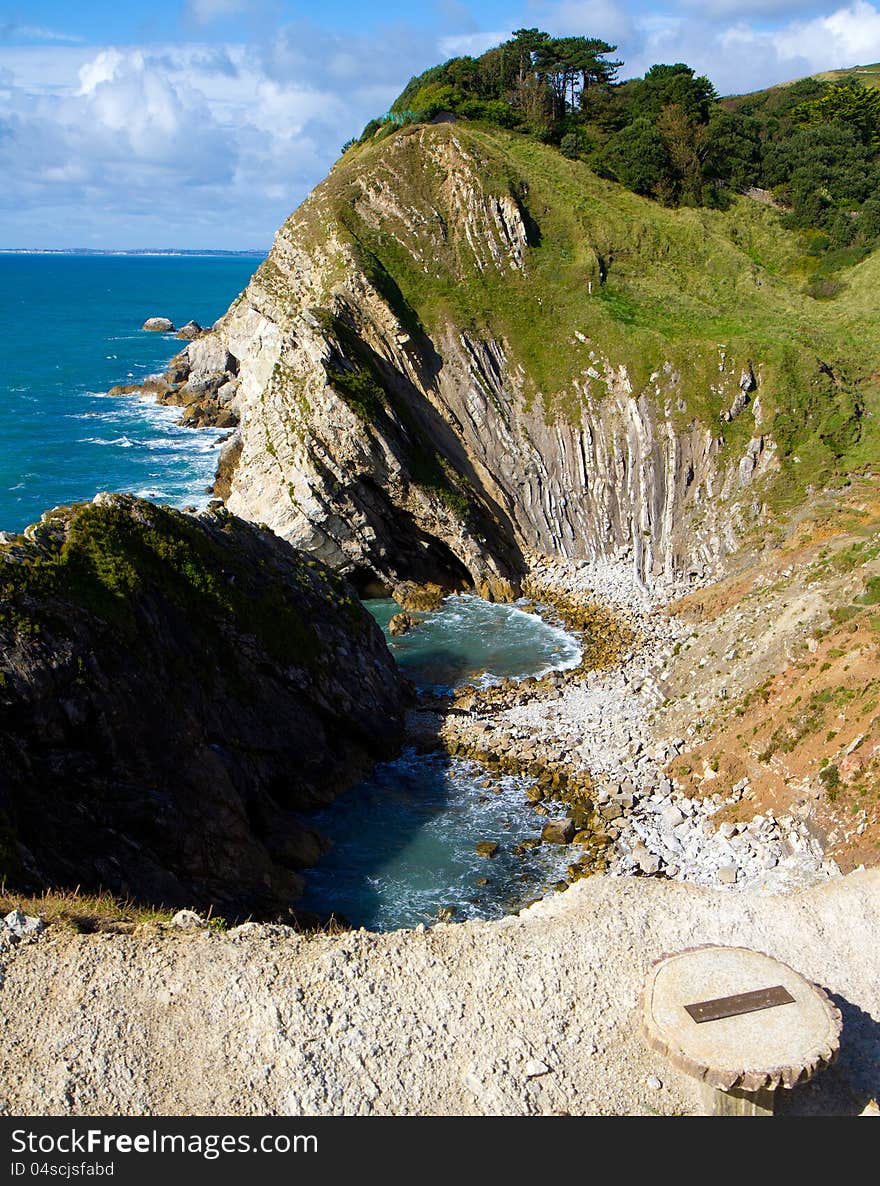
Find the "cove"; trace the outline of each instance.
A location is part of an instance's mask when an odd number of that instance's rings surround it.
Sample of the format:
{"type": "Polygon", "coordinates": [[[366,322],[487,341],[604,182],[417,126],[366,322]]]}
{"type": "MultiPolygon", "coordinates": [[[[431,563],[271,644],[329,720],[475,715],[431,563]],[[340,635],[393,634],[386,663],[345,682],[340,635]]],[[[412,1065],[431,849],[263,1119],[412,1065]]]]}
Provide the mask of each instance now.
{"type": "MultiPolygon", "coordinates": [[[[513,847],[540,835],[543,819],[535,814],[524,793],[531,780],[516,776],[491,776],[480,764],[439,753],[426,754],[408,746],[396,760],[379,765],[368,778],[338,798],[329,808],[303,818],[334,844],[331,850],[306,876],[306,893],[296,906],[325,915],[335,911],[353,925],[383,931],[437,922],[439,916],[459,920],[499,918],[549,891],[565,874],[571,855],[567,846],[542,845],[517,856],[513,847]],[[474,847],[483,840],[498,842],[498,854],[491,858],[478,856],[474,847]]],[[[578,643],[570,634],[515,606],[492,604],[471,595],[451,596],[412,633],[387,640],[398,664],[420,689],[442,692],[467,683],[487,683],[503,678],[521,678],[576,666],[581,657],[578,643]]],[[[398,607],[391,599],[364,602],[385,630],[398,607]]]]}

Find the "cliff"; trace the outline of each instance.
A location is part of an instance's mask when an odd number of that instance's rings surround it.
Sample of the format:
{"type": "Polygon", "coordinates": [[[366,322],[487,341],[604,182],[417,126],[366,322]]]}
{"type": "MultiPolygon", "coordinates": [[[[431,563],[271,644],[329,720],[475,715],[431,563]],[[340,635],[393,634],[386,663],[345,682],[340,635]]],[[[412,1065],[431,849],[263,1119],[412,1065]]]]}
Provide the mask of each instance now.
{"type": "Polygon", "coordinates": [[[858,1115],[880,1091],[879,983],[873,935],[880,923],[880,873],[871,869],[796,895],[737,894],[651,879],[593,877],[518,914],[495,922],[446,924],[406,932],[297,936],[286,928],[249,925],[228,932],[146,928],[139,934],[74,935],[55,925],[7,956],[1,1003],[0,1070],[11,1115],[528,1115],[701,1114],[701,1085],[646,1046],[640,1037],[640,996],[653,960],[705,942],[749,947],[778,958],[827,990],[844,1015],[840,1060],[810,1083],[777,1093],[777,1110],[788,1115],[858,1115]]]}
{"type": "Polygon", "coordinates": [[[76,885],[173,905],[210,904],[234,914],[283,912],[302,889],[298,869],[316,860],[324,844],[296,813],[328,802],[399,744],[407,691],[378,628],[344,580],[270,534],[217,508],[193,517],[122,495],[102,495],[93,503],[50,511],[21,537],[5,537],[0,552],[0,872],[10,886],[76,885]]]}
{"type": "Polygon", "coordinates": [[[798,246],[767,207],[739,198],[728,211],[669,210],[627,192],[553,149],[499,129],[459,123],[414,126],[347,151],[329,176],[278,232],[271,254],[210,336],[190,345],[175,362],[173,398],[190,405],[213,390],[221,423],[240,423],[221,460],[217,490],[234,513],[262,523],[367,588],[392,587],[402,579],[478,588],[489,597],[510,595],[534,554],[579,558],[628,547],[642,580],[712,571],[752,524],[768,517],[791,493],[827,476],[860,438],[866,374],[842,343],[856,323],[801,294],[796,274],[798,246]]]}

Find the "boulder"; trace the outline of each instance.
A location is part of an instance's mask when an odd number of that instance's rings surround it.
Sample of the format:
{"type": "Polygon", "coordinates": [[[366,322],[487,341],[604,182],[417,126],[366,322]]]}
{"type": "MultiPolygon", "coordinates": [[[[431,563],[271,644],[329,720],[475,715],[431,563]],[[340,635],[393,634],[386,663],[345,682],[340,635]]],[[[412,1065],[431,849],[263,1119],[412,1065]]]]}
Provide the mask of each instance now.
{"type": "Polygon", "coordinates": [[[654,875],[660,871],[661,863],[660,857],[656,854],[649,851],[645,845],[641,844],[637,844],[633,847],[632,856],[641,872],[648,875],[654,875]]]}
{"type": "Polygon", "coordinates": [[[671,831],[680,825],[684,822],[684,815],[675,805],[670,805],[662,808],[660,812],[660,817],[661,827],[664,832],[671,831]]]}
{"type": "Polygon", "coordinates": [[[475,851],[478,855],[491,858],[497,855],[499,848],[499,843],[491,841],[481,841],[476,844],[475,851]]]}
{"type": "Polygon", "coordinates": [[[389,623],[389,635],[396,637],[405,635],[418,624],[418,620],[405,610],[392,617],[389,623]]]}
{"type": "Polygon", "coordinates": [[[45,927],[43,920],[36,916],[25,915],[20,909],[15,909],[4,918],[3,923],[7,932],[16,939],[21,939],[29,936],[39,934],[45,927]]]}
{"type": "Polygon", "coordinates": [[[568,844],[572,842],[577,831],[575,820],[567,817],[562,819],[547,821],[542,831],[542,840],[549,843],[568,844]]]}
{"type": "Polygon", "coordinates": [[[142,330],[152,332],[167,333],[171,333],[175,331],[174,323],[169,319],[164,317],[150,317],[143,323],[142,330]]]}
{"type": "Polygon", "coordinates": [[[235,357],[229,353],[224,344],[215,336],[210,335],[191,342],[186,349],[190,370],[190,382],[226,375],[235,376],[238,372],[238,363],[235,357]]]}
{"type": "Polygon", "coordinates": [[[182,909],[177,911],[171,920],[171,925],[181,929],[198,929],[205,928],[207,925],[205,921],[197,912],[187,909],[182,909]]]}
{"type": "Polygon", "coordinates": [[[392,597],[403,610],[428,611],[438,609],[442,604],[447,592],[440,586],[434,583],[420,585],[411,581],[404,581],[395,586],[392,592],[392,597]]]}
{"type": "Polygon", "coordinates": [[[217,389],[216,396],[217,404],[224,408],[231,404],[238,392],[239,384],[237,380],[227,380],[217,389]]]}
{"type": "Polygon", "coordinates": [[[191,368],[189,358],[189,348],[183,348],[170,362],[164,376],[169,384],[180,384],[185,382],[189,376],[191,368]]]}

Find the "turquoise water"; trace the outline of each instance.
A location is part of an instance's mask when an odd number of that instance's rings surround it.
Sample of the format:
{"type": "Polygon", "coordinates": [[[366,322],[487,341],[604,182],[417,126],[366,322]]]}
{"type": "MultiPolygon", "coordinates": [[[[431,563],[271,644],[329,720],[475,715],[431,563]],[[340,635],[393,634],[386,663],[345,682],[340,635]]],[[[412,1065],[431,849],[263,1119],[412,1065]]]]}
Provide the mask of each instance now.
{"type": "MultiPolygon", "coordinates": [[[[134,396],[108,399],[107,388],[158,373],[185,343],[138,329],[149,315],[169,316],[178,326],[193,318],[207,326],[224,312],[257,267],[258,258],[0,255],[0,317],[8,339],[0,381],[4,442],[0,455],[0,529],[19,531],[53,506],[92,497],[99,490],[127,491],[174,505],[203,504],[214,473],[221,430],[178,428],[179,409],[159,407],[134,396]]],[[[514,844],[540,833],[542,820],[526,805],[523,779],[491,779],[474,763],[408,751],[309,821],[334,841],[334,849],[308,877],[308,896],[300,905],[324,913],[336,909],[354,924],[382,930],[433,921],[440,909],[451,908],[455,919],[496,917],[521,906],[563,875],[569,854],[553,845],[515,856],[514,844]],[[473,851],[479,840],[496,840],[500,853],[490,860],[473,851]]],[[[444,688],[505,677],[517,678],[575,664],[580,656],[574,640],[515,607],[490,605],[474,597],[452,597],[413,634],[388,641],[401,667],[422,687],[444,688]]],[[[398,607],[388,601],[369,603],[384,627],[398,607]]]]}
{"type": "Polygon", "coordinates": [[[177,326],[192,318],[209,327],[244,287],[260,260],[256,257],[150,257],[0,254],[0,320],[8,340],[0,380],[3,447],[0,451],[0,530],[20,531],[49,507],[90,498],[100,490],[126,491],[175,505],[204,502],[215,470],[219,438],[227,433],[213,429],[192,430],[176,427],[180,409],[162,408],[131,396],[111,400],[101,394],[114,385],[138,381],[162,369],[184,344],[173,336],[145,333],[139,328],[150,315],[169,316],[177,326]]]}
{"type": "MultiPolygon", "coordinates": [[[[551,670],[575,667],[580,661],[580,647],[570,635],[547,625],[543,620],[512,605],[491,604],[475,596],[465,595],[447,599],[440,611],[426,615],[424,625],[402,636],[388,639],[391,651],[400,666],[419,687],[443,690],[467,683],[484,683],[496,679],[543,675],[551,670]]],[[[390,599],[369,601],[367,605],[385,631],[391,618],[401,608],[390,599]]]]}
{"type": "MultiPolygon", "coordinates": [[[[306,896],[298,905],[325,915],[334,910],[354,925],[382,931],[436,921],[440,910],[452,908],[453,920],[499,918],[539,896],[563,876],[572,856],[566,847],[551,845],[529,850],[525,856],[514,854],[514,845],[539,836],[544,820],[529,807],[524,793],[528,779],[490,776],[479,764],[438,754],[425,755],[408,748],[398,760],[380,765],[369,778],[339,798],[330,808],[309,816],[307,821],[333,842],[334,847],[307,876],[306,896]],[[500,844],[494,858],[479,857],[474,848],[482,839],[500,844]]],[[[578,663],[581,654],[574,639],[535,616],[510,606],[492,605],[472,596],[451,597],[414,632],[388,642],[402,669],[421,686],[486,682],[499,677],[516,678],[578,663]]],[[[389,601],[366,602],[384,628],[398,607],[389,601]]]]}

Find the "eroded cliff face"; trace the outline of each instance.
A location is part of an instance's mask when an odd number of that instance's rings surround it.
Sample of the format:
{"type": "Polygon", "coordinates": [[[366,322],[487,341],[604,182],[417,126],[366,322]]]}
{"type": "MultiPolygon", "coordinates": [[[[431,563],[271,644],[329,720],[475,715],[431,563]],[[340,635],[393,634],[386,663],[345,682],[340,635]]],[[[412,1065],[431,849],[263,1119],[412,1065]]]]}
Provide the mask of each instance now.
{"type": "MultiPolygon", "coordinates": [[[[722,345],[699,390],[668,361],[639,384],[591,330],[588,313],[567,328],[568,357],[560,359],[562,391],[539,391],[510,337],[492,330],[491,292],[518,283],[525,301],[543,299],[529,290],[530,254],[542,234],[528,210],[529,185],[485,158],[458,126],[420,128],[388,139],[366,165],[342,163],[280,230],[271,253],[241,297],[194,352],[223,356],[226,400],[241,424],[221,461],[218,490],[234,513],[262,523],[369,589],[408,579],[457,586],[473,584],[490,598],[510,596],[533,553],[577,558],[627,546],[644,581],[710,568],[734,545],[740,529],[761,512],[754,482],[775,467],[775,447],[761,423],[761,359],[732,356],[722,345]],[[454,289],[476,277],[488,295],[484,325],[466,324],[454,314],[454,289]],[[392,270],[395,259],[414,283],[448,291],[447,311],[431,314],[405,298],[392,270]],[[708,400],[714,409],[712,421],[688,410],[708,400]],[[726,440],[720,429],[739,420],[726,440]]],[[[603,282],[606,263],[596,251],[584,250],[584,300],[603,282]]]]}
{"type": "Polygon", "coordinates": [[[329,802],[399,745],[408,690],[377,626],[345,581],[268,533],[217,508],[192,517],[124,495],[100,495],[95,503],[49,512],[23,536],[0,540],[0,878],[11,888],[59,887],[108,890],[143,901],[176,905],[210,904],[236,915],[284,913],[303,888],[299,869],[317,860],[324,844],[298,813],[329,802]]]}

